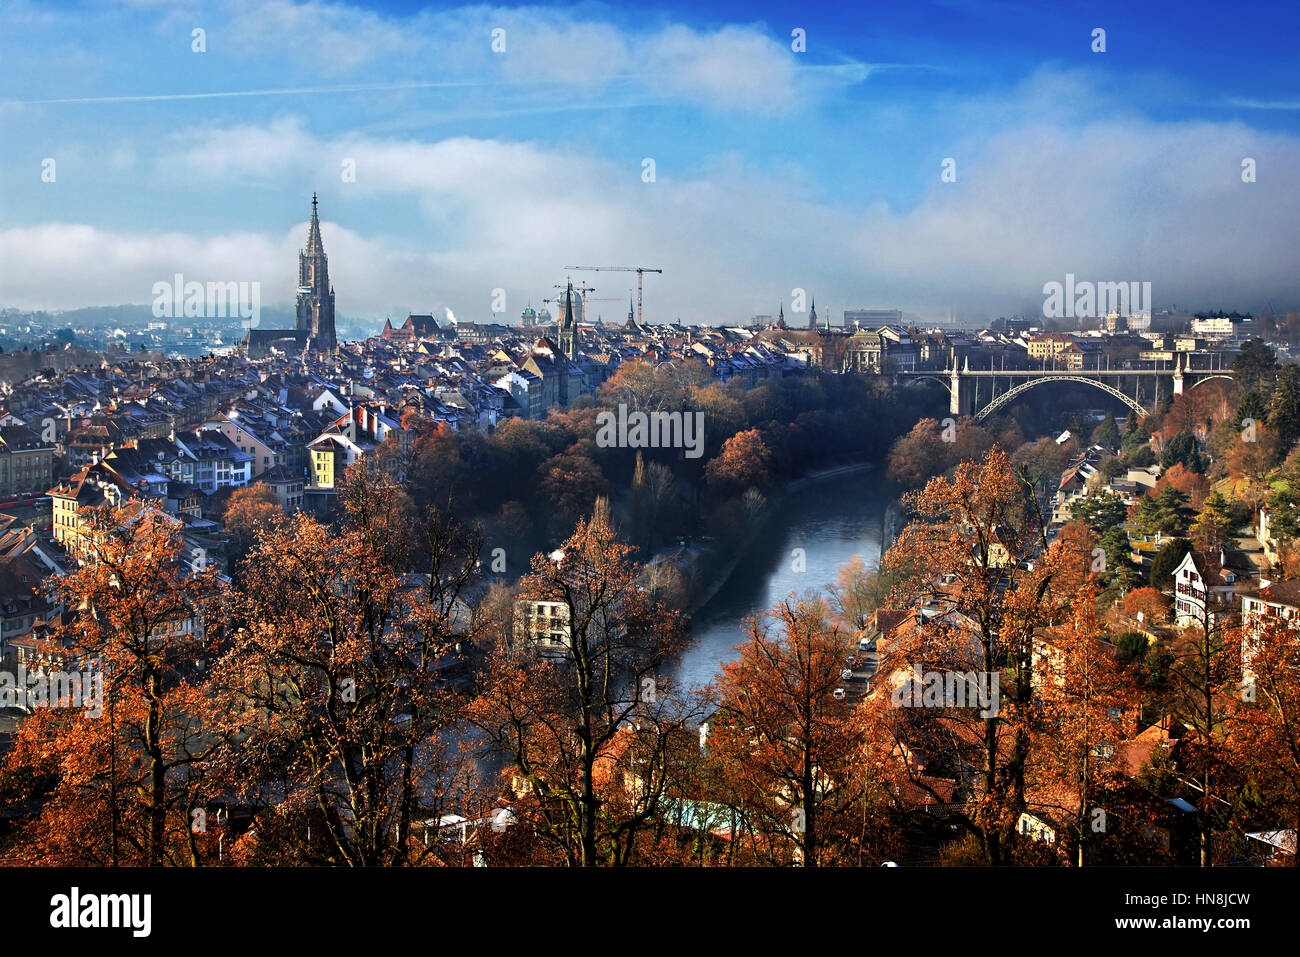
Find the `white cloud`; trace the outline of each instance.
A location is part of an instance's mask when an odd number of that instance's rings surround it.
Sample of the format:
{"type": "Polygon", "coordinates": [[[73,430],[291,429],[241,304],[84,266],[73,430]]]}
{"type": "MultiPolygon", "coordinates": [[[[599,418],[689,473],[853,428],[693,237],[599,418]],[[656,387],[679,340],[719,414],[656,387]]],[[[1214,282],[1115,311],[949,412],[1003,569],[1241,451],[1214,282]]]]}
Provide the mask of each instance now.
{"type": "MultiPolygon", "coordinates": [[[[1095,91],[1078,71],[1041,70],[1012,90],[951,102],[955,129],[967,133],[913,171],[929,187],[906,209],[871,200],[854,208],[823,192],[812,170],[797,166],[759,169],[740,154],[716,153],[687,172],[663,162],[653,185],[641,182],[639,157],[594,156],[581,142],[458,137],[440,139],[325,132],[292,114],[261,122],[188,128],[149,152],[121,154],[160,188],[230,197],[250,184],[287,193],[308,193],[317,182],[337,184],[322,192],[325,238],[342,314],[352,316],[449,307],[467,318],[485,319],[493,288],[506,288],[510,319],[531,299],[535,306],[572,263],[658,266],[666,272],[646,279],[647,316],[717,323],[773,310],[798,285],[815,295],[821,313],[858,305],[898,307],[938,317],[948,306],[995,315],[1041,307],[1043,283],[1072,272],[1081,278],[1152,281],[1157,304],[1296,307],[1293,252],[1300,240],[1300,140],[1236,123],[1163,123],[1142,118],[1095,91]],[[370,211],[384,207],[416,212],[422,224],[389,224],[370,211]],[[342,159],[357,161],[357,183],[337,186],[342,159]],[[957,183],[940,183],[940,159],[957,159],[957,183]],[[1257,160],[1258,183],[1241,182],[1241,160],[1257,160]]],[[[152,282],[178,271],[200,278],[260,278],[266,305],[289,301],[302,225],[244,220],[256,234],[148,236],[60,223],[0,231],[0,304],[51,307],[141,300],[152,282]]],[[[733,88],[775,104],[798,82],[778,69],[764,88],[771,41],[744,27],[708,35],[669,26],[656,28],[649,60],[674,65],[683,88],[722,102],[733,88]]],[[[534,60],[545,75],[564,76],[563,54],[580,38],[563,22],[531,35],[555,62],[534,60]]],[[[635,277],[603,272],[586,276],[603,297],[624,298],[635,277]]],[[[623,57],[619,32],[595,32],[589,38],[614,69],[623,57]]],[[[626,308],[608,302],[607,319],[626,308]]]]}
{"type": "MultiPolygon", "coordinates": [[[[162,158],[199,178],[199,189],[252,174],[273,182],[306,182],[347,155],[358,162],[357,195],[367,200],[408,199],[426,213],[429,244],[391,236],[366,236],[328,221],[325,236],[342,313],[356,315],[449,305],[469,317],[484,318],[493,287],[507,288],[511,313],[547,294],[569,263],[655,265],[667,271],[647,280],[647,307],[656,318],[722,322],[769,310],[796,285],[812,290],[824,307],[887,303],[937,313],[947,305],[1000,312],[1041,304],[1041,284],[1071,271],[1081,278],[1153,280],[1158,304],[1205,296],[1223,304],[1290,294],[1294,249],[1300,238],[1300,199],[1286,185],[1300,172],[1300,144],[1290,137],[1260,134],[1238,125],[1190,124],[1165,127],[1134,121],[1102,122],[1071,130],[1037,125],[1001,134],[959,162],[957,184],[939,183],[910,211],[838,209],[820,202],[810,188],[756,172],[739,159],[722,160],[701,176],[646,184],[621,165],[543,144],[457,138],[431,143],[401,140],[317,139],[298,120],[283,119],[265,128],[214,129],[189,148],[162,158]],[[1261,181],[1241,183],[1240,157],[1256,157],[1261,181]]],[[[0,259],[11,266],[2,300],[19,305],[141,301],[140,290],[177,270],[203,278],[260,278],[265,302],[288,301],[302,226],[267,235],[215,237],[122,235],[58,224],[0,232],[0,259]]],[[[603,296],[624,297],[632,279],[617,273],[587,275],[603,296]]]]}
{"type": "Polygon", "coordinates": [[[424,45],[411,24],[406,27],[371,11],[339,3],[316,2],[294,3],[289,0],[231,0],[227,5],[229,22],[224,39],[219,30],[211,43],[223,42],[235,54],[285,56],[323,75],[345,74],[383,58],[413,56],[424,45]]]}
{"type": "Polygon", "coordinates": [[[539,86],[553,85],[560,96],[579,90],[588,97],[614,86],[629,86],[641,95],[674,98],[714,108],[751,110],[763,113],[788,110],[825,88],[860,83],[872,68],[851,61],[832,70],[802,70],[786,39],[762,25],[730,25],[707,31],[669,22],[642,29],[624,28],[596,17],[552,7],[494,7],[482,5],[423,11],[408,17],[386,16],[344,4],[282,0],[230,0],[227,48],[245,58],[285,57],[310,74],[336,78],[381,65],[386,73],[427,80],[456,78],[473,82],[506,83],[535,93],[539,86]],[[493,30],[504,30],[505,52],[493,52],[493,30]]]}

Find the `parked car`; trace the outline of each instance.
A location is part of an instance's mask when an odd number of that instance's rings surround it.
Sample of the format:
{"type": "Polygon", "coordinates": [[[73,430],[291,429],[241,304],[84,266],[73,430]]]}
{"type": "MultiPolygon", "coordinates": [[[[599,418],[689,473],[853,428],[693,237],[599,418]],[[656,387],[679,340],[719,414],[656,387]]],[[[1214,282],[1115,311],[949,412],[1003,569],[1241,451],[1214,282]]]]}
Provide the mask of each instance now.
{"type": "Polygon", "coordinates": [[[856,660],[855,656],[847,656],[846,663],[847,667],[852,668],[856,666],[856,660]]]}
{"type": "Polygon", "coordinates": [[[842,687],[837,687],[832,693],[833,698],[836,700],[843,700],[846,696],[846,690],[842,687]]]}
{"type": "Polygon", "coordinates": [[[841,679],[846,681],[852,679],[853,673],[851,669],[843,669],[840,675],[841,679]]]}

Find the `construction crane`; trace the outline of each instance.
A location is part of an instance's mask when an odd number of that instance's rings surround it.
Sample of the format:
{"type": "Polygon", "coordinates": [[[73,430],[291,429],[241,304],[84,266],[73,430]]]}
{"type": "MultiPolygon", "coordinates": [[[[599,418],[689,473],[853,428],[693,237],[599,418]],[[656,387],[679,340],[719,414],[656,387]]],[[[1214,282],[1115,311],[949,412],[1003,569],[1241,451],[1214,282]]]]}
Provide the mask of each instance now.
{"type": "Polygon", "coordinates": [[[564,268],[576,271],[616,271],[637,272],[637,324],[642,325],[642,290],[644,273],[655,273],[662,274],[663,270],[658,268],[642,267],[594,267],[573,266],[564,268]]]}
{"type": "MultiPolygon", "coordinates": [[[[587,300],[587,294],[596,291],[596,288],[589,286],[583,281],[579,286],[575,288],[579,293],[584,305],[587,300]]],[[[554,288],[564,290],[572,283],[554,284],[554,288]]]]}

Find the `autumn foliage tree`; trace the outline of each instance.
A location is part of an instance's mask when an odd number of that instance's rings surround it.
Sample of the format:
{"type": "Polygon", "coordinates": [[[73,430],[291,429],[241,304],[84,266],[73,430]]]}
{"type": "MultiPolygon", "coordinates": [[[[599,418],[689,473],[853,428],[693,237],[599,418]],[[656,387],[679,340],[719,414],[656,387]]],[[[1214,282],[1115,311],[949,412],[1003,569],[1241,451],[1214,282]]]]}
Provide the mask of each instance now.
{"type": "Polygon", "coordinates": [[[192,812],[204,807],[203,771],[215,743],[205,728],[213,709],[202,680],[219,647],[221,616],[216,613],[223,586],[210,570],[192,568],[176,520],[139,503],[122,508],[83,512],[84,534],[93,561],[52,582],[58,601],[71,612],[71,619],[48,643],[55,658],[96,670],[102,680],[103,707],[39,709],[22,727],[2,775],[49,786],[30,796],[42,801],[39,815],[20,830],[12,860],[30,864],[159,866],[200,863],[209,851],[192,812]]]}
{"type": "Polygon", "coordinates": [[[530,574],[520,582],[518,614],[537,614],[538,602],[554,612],[547,620],[563,622],[564,647],[543,650],[526,630],[512,646],[493,654],[470,716],[477,728],[507,759],[506,783],[517,799],[516,812],[537,837],[543,860],[577,866],[632,863],[644,850],[642,838],[653,819],[667,807],[666,795],[691,705],[675,696],[662,671],[666,656],[681,645],[683,619],[654,599],[639,586],[639,570],[629,559],[630,547],[617,541],[605,507],[598,507],[560,548],[560,556],[536,555],[530,574]]]}
{"type": "Polygon", "coordinates": [[[1033,633],[1053,613],[1047,592],[1056,563],[1044,560],[1030,573],[1019,562],[1031,546],[1043,544],[1044,530],[1031,487],[1014,473],[1004,452],[994,447],[981,461],[959,463],[951,477],[937,477],[904,501],[913,517],[884,559],[884,568],[907,571],[890,602],[901,607],[931,606],[939,612],[894,652],[898,670],[983,675],[986,682],[1006,671],[1016,679],[1000,692],[997,708],[890,708],[889,696],[876,697],[880,732],[895,739],[899,753],[908,753],[917,740],[923,741],[936,765],[972,767],[963,801],[952,804],[928,775],[908,761],[897,764],[910,786],[926,791],[934,801],[951,807],[953,823],[977,840],[986,864],[1002,864],[1011,861],[1017,823],[1025,805],[1025,770],[1033,735],[1034,708],[1032,703],[1033,633]]]}
{"type": "Polygon", "coordinates": [[[236,564],[246,555],[259,531],[272,525],[284,517],[284,512],[271,487],[262,482],[233,490],[222,516],[222,526],[232,537],[233,556],[236,564]]]}
{"type": "Polygon", "coordinates": [[[1132,591],[1126,596],[1123,607],[1125,613],[1136,618],[1139,614],[1144,623],[1157,625],[1167,621],[1170,609],[1170,600],[1156,588],[1142,587],[1132,591]]]}
{"type": "Polygon", "coordinates": [[[302,514],[264,533],[249,557],[259,573],[248,578],[232,609],[240,628],[220,670],[224,735],[232,744],[219,755],[225,782],[255,813],[255,825],[241,850],[253,861],[354,866],[418,863],[428,853],[423,842],[411,840],[416,822],[438,816],[458,759],[441,737],[456,713],[457,701],[440,676],[440,662],[468,637],[458,597],[475,573],[480,547],[476,537],[432,507],[416,512],[398,485],[382,472],[350,466],[342,496],[346,515],[336,530],[302,514]]]}
{"type": "Polygon", "coordinates": [[[1232,609],[1226,600],[1211,593],[1203,605],[1192,604],[1195,622],[1182,629],[1169,646],[1172,657],[1171,678],[1173,714],[1189,729],[1188,740],[1194,743],[1199,756],[1192,775],[1200,792],[1202,805],[1198,818],[1201,866],[1210,866],[1215,860],[1214,835],[1225,823],[1220,811],[1220,768],[1223,764],[1225,721],[1231,714],[1238,696],[1241,673],[1241,629],[1230,619],[1232,609]]]}
{"type": "Polygon", "coordinates": [[[771,482],[770,465],[771,453],[759,430],[751,429],[736,434],[725,442],[718,456],[711,460],[706,468],[709,486],[724,492],[739,492],[751,487],[763,489],[771,482]]]}
{"type": "Polygon", "coordinates": [[[930,476],[946,470],[959,461],[979,459],[992,445],[992,438],[969,417],[964,417],[947,427],[934,418],[922,418],[908,433],[897,440],[889,452],[887,474],[891,480],[908,487],[921,486],[930,476]]]}
{"type": "Polygon", "coordinates": [[[721,800],[738,807],[742,824],[733,839],[747,847],[747,859],[769,863],[797,863],[807,866],[868,861],[873,783],[861,754],[863,733],[843,695],[835,697],[852,636],[831,622],[829,608],[821,601],[784,601],[764,617],[748,621],[748,640],[739,647],[739,659],[726,664],[717,686],[718,709],[710,723],[709,764],[717,769],[721,800]]]}
{"type": "MultiPolygon", "coordinates": [[[[1235,712],[1231,733],[1226,736],[1227,760],[1247,774],[1259,797],[1259,802],[1281,829],[1300,829],[1300,727],[1295,716],[1300,715],[1300,642],[1296,629],[1280,618],[1270,616],[1247,621],[1245,664],[1246,675],[1240,708],[1235,712]]],[[[1289,857],[1291,865],[1300,865],[1300,857],[1293,844],[1289,857]]]]}
{"type": "Polygon", "coordinates": [[[1068,619],[1045,630],[1040,643],[1033,680],[1039,711],[1041,746],[1034,749],[1030,764],[1031,804],[1036,814],[1057,821],[1072,837],[1076,849],[1074,861],[1080,867],[1089,862],[1089,847],[1096,835],[1105,834],[1104,782],[1111,758],[1126,735],[1125,717],[1136,710],[1134,691],[1119,666],[1116,653],[1096,612],[1096,580],[1085,581],[1072,600],[1068,619]]]}

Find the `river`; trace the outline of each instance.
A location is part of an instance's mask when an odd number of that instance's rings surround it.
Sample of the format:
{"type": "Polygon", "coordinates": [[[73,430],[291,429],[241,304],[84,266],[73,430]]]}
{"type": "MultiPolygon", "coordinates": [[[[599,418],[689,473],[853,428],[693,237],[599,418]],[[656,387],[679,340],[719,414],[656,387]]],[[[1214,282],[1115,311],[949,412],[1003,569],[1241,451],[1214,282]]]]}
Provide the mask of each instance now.
{"type": "Polygon", "coordinates": [[[720,670],[721,663],[734,659],[736,646],[745,640],[744,619],[770,608],[791,593],[801,594],[808,589],[818,590],[835,579],[838,569],[856,554],[872,569],[879,563],[884,515],[890,500],[880,489],[879,472],[860,471],[818,479],[803,485],[783,499],[720,590],[693,616],[691,642],[678,659],[675,681],[682,688],[698,688],[711,681],[720,670]],[[803,549],[803,571],[797,571],[794,549],[803,549]]]}

